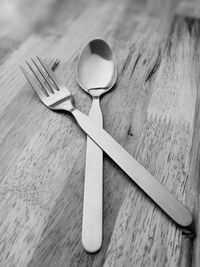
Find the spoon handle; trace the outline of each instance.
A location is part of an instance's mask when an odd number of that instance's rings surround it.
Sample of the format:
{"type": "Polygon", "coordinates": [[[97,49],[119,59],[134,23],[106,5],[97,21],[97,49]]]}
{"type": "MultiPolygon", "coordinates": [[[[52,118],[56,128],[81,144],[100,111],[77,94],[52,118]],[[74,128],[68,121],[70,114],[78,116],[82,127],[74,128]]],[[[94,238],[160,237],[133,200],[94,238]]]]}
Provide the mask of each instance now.
{"type": "Polygon", "coordinates": [[[178,224],[182,226],[187,226],[191,225],[193,219],[191,214],[187,208],[179,201],[154,177],[141,165],[121,146],[105,131],[98,126],[94,121],[87,116],[76,109],[74,109],[71,111],[78,123],[85,132],[107,153],[136,184],[169,216],[178,224]]]}
{"type": "MultiPolygon", "coordinates": [[[[101,247],[102,243],[102,215],[103,193],[103,152],[89,136],[87,136],[86,158],[85,175],[84,190],[83,213],[82,236],[82,243],[85,250],[91,253],[98,251],[101,247]]],[[[89,115],[94,121],[96,121],[101,128],[103,127],[103,119],[102,114],[99,103],[99,98],[93,98],[92,104],[89,115]]]]}

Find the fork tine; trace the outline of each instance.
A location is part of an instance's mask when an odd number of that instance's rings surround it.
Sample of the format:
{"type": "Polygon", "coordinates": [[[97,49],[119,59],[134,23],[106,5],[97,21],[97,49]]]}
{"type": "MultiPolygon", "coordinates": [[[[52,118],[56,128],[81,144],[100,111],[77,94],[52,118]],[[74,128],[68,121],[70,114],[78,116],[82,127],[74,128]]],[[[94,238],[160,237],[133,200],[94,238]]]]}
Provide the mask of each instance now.
{"type": "Polygon", "coordinates": [[[43,91],[39,89],[38,85],[32,77],[28,73],[23,66],[20,65],[21,70],[24,75],[31,86],[40,98],[41,94],[42,92],[43,94],[43,91]]]}
{"type": "Polygon", "coordinates": [[[31,58],[31,60],[41,75],[47,84],[49,89],[51,93],[54,93],[54,91],[48,80],[45,76],[43,72],[33,58],[31,58]]]}
{"type": "Polygon", "coordinates": [[[57,78],[53,72],[40,57],[36,56],[36,57],[42,66],[48,74],[51,79],[53,82],[57,90],[59,91],[59,85],[58,87],[59,82],[57,78]]]}
{"type": "MultiPolygon", "coordinates": [[[[49,96],[48,92],[45,87],[41,79],[40,77],[39,79],[39,77],[29,63],[29,62],[26,61],[26,63],[33,74],[36,78],[37,80],[40,84],[43,90],[42,90],[45,95],[48,96],[49,96]]],[[[38,87],[37,85],[36,87],[38,87]]]]}

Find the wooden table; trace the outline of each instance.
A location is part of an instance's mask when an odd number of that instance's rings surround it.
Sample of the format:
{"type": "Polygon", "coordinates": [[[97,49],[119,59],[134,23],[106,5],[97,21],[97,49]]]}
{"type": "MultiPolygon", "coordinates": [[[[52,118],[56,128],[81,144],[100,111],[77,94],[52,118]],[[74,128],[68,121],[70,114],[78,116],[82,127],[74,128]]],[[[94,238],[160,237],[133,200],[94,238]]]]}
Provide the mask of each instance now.
{"type": "Polygon", "coordinates": [[[16,1],[0,0],[0,192],[0,267],[91,266],[117,267],[140,266],[172,266],[200,266],[199,186],[200,102],[200,29],[200,6],[198,1],[151,0],[141,1],[92,1],[20,0],[16,1]],[[40,55],[53,67],[55,71],[66,83],[74,97],[76,106],[87,115],[91,104],[91,98],[78,87],[74,74],[79,51],[86,41],[97,36],[104,38],[113,46],[118,62],[118,82],[114,89],[102,98],[101,105],[104,117],[104,128],[175,196],[190,209],[194,217],[196,237],[192,234],[184,231],[167,217],[118,167],[111,159],[104,155],[104,236],[102,249],[94,255],[87,254],[83,249],[81,243],[81,233],[86,137],[70,115],[54,113],[42,105],[20,71],[19,65],[32,56],[40,55]]]}

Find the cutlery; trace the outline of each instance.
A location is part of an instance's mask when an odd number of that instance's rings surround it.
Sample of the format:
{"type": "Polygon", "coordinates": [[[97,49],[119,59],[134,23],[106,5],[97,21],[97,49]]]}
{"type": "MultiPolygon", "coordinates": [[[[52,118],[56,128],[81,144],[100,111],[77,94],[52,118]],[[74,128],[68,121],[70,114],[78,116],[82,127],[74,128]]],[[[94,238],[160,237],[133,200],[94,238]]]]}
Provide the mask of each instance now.
{"type": "Polygon", "coordinates": [[[29,82],[43,103],[45,105],[50,109],[55,111],[64,110],[70,112],[74,117],[79,125],[101,149],[105,151],[136,184],[167,214],[178,224],[185,227],[191,225],[193,220],[192,216],[188,209],[178,200],[155,178],[141,165],[118,143],[103,129],[89,117],[78,110],[73,104],[73,98],[70,92],[66,87],[64,83],[60,82],[54,74],[41,58],[37,57],[29,62],[26,62],[28,67],[32,73],[32,75],[23,67],[21,65],[21,69],[29,82]]]}
{"type": "MultiPolygon", "coordinates": [[[[81,88],[91,95],[92,99],[92,103],[89,115],[93,120],[97,122],[100,127],[103,127],[103,119],[100,104],[100,96],[110,90],[116,82],[117,76],[117,64],[111,47],[103,39],[93,39],[85,45],[79,57],[76,72],[77,80],[81,88]]],[[[84,191],[83,212],[82,239],[82,243],[85,250],[91,253],[93,253],[99,250],[102,244],[102,217],[103,213],[102,209],[103,201],[103,152],[95,142],[87,136],[86,159],[84,191]]]]}

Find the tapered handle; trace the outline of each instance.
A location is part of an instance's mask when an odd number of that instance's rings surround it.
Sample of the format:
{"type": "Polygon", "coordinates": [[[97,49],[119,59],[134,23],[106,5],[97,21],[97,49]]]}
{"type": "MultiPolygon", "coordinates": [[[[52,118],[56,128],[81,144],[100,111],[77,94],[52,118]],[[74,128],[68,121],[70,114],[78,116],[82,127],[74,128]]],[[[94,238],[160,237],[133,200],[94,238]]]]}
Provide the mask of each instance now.
{"type": "MultiPolygon", "coordinates": [[[[103,152],[95,142],[87,135],[86,159],[85,174],[84,191],[83,212],[82,235],[82,243],[85,250],[89,252],[93,253],[97,251],[101,248],[102,242],[102,217],[103,189],[103,152]]],[[[102,114],[99,103],[99,98],[93,98],[92,104],[89,115],[96,123],[98,123],[99,127],[103,127],[103,119],[102,114]]]]}
{"type": "Polygon", "coordinates": [[[187,208],[180,202],[155,178],[141,165],[122,147],[105,131],[98,126],[94,121],[87,116],[76,109],[73,109],[72,113],[83,130],[104,150],[139,187],[155,201],[176,223],[182,226],[187,226],[191,225],[193,219],[191,214],[187,208]]]}

